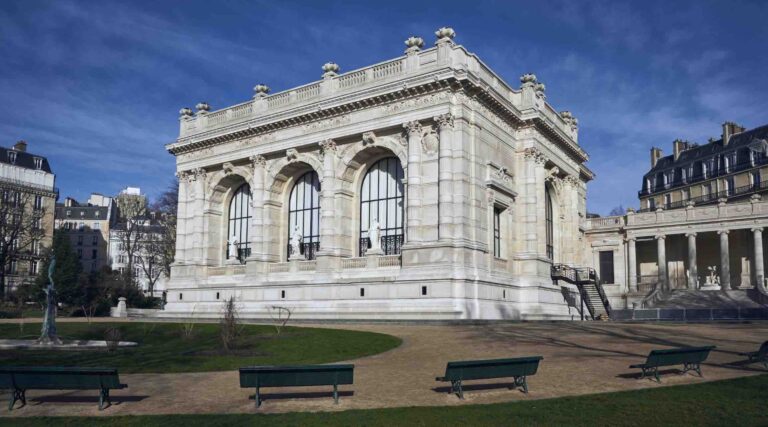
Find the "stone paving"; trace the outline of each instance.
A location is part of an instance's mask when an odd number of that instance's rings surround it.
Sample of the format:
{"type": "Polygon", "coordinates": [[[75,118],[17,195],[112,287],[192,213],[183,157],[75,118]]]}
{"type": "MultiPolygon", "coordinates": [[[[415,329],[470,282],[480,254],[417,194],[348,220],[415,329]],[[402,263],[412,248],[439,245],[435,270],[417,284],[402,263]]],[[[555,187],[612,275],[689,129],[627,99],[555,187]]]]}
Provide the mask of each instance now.
{"type": "MultiPolygon", "coordinates": [[[[476,404],[537,399],[695,383],[765,373],[761,365],[730,364],[742,360],[736,353],[754,350],[768,338],[768,323],[734,324],[625,324],[605,322],[563,323],[503,323],[487,325],[418,325],[370,324],[312,325],[323,327],[380,332],[402,337],[403,345],[385,353],[350,361],[355,364],[355,385],[341,387],[340,404],[334,405],[330,387],[262,389],[265,400],[258,412],[327,411],[367,408],[476,404]],[[513,357],[541,354],[544,358],[537,375],[529,378],[530,393],[526,395],[504,380],[468,382],[465,386],[465,402],[447,393],[446,383],[437,383],[434,378],[443,374],[446,362],[453,360],[513,357]],[[651,349],[675,346],[714,344],[718,346],[703,367],[704,378],[670,371],[662,377],[662,384],[638,379],[636,370],[628,369],[629,364],[640,363],[651,349]]],[[[255,413],[253,390],[239,388],[237,371],[177,374],[123,374],[121,380],[129,385],[129,389],[113,391],[113,406],[101,412],[96,408],[97,392],[49,391],[28,391],[28,406],[9,412],[2,410],[0,416],[82,415],[93,416],[186,413],[255,413]]],[[[8,392],[3,392],[0,399],[8,399],[8,392]]]]}

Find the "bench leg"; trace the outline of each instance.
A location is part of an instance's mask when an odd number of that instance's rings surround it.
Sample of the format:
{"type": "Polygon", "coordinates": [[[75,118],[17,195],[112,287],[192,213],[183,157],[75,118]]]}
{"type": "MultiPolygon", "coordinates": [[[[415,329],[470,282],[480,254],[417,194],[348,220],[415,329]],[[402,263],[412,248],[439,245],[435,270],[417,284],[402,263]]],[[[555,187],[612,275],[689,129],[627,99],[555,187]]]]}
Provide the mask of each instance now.
{"type": "Polygon", "coordinates": [[[25,390],[19,389],[14,389],[11,393],[8,410],[11,411],[17,401],[22,401],[22,407],[26,405],[25,390]]]}
{"type": "Polygon", "coordinates": [[[333,395],[335,404],[338,404],[339,399],[338,396],[338,389],[337,384],[334,384],[333,387],[333,395]]]}
{"type": "Polygon", "coordinates": [[[522,383],[523,390],[525,394],[529,394],[528,393],[527,379],[526,376],[523,376],[522,379],[521,383],[522,383]]]}
{"type": "Polygon", "coordinates": [[[459,398],[463,400],[464,399],[462,386],[461,381],[462,380],[455,380],[451,381],[451,392],[456,394],[459,398]]]}
{"type": "Polygon", "coordinates": [[[254,400],[255,398],[255,404],[257,409],[260,407],[261,403],[260,392],[259,387],[256,387],[255,390],[255,395],[254,400]]]}
{"type": "Polygon", "coordinates": [[[698,373],[700,377],[704,377],[703,376],[701,369],[700,364],[696,363],[694,368],[697,373],[698,373]]]}
{"type": "Polygon", "coordinates": [[[111,405],[111,401],[109,393],[109,389],[105,388],[101,388],[103,389],[100,389],[99,404],[99,409],[100,411],[104,409],[104,404],[107,403],[110,407],[111,405]]]}
{"type": "Polygon", "coordinates": [[[658,371],[658,369],[660,368],[656,367],[654,369],[654,375],[657,382],[660,383],[660,379],[658,371]]]}

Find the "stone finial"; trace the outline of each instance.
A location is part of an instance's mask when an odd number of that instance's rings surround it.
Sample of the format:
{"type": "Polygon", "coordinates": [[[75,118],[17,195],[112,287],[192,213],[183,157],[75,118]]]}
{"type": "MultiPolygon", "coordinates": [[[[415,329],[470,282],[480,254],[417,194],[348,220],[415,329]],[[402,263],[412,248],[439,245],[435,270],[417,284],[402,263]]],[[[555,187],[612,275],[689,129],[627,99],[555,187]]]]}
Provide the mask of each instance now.
{"type": "Polygon", "coordinates": [[[574,117],[572,113],[571,112],[566,110],[561,112],[560,111],[560,115],[563,120],[566,124],[570,126],[571,129],[575,130],[578,126],[578,119],[574,117]]]}
{"type": "Polygon", "coordinates": [[[187,107],[185,107],[180,109],[179,113],[181,117],[182,118],[189,117],[193,116],[193,110],[187,107]]]}
{"type": "Polygon", "coordinates": [[[254,91],[254,98],[261,98],[265,97],[269,93],[270,89],[267,85],[263,84],[259,84],[255,85],[253,89],[254,91]]]}
{"type": "Polygon", "coordinates": [[[404,42],[407,47],[405,51],[406,54],[414,54],[419,51],[424,45],[424,40],[420,37],[415,36],[411,36],[404,42]]]}
{"type": "Polygon", "coordinates": [[[322,76],[324,78],[329,78],[338,75],[338,72],[340,69],[339,65],[333,62],[327,62],[321,67],[324,72],[322,76]]]}
{"type": "Polygon", "coordinates": [[[201,102],[196,105],[196,109],[198,114],[203,114],[207,113],[210,109],[210,105],[206,102],[201,102]]]}
{"type": "Polygon", "coordinates": [[[452,43],[455,37],[456,33],[452,28],[448,27],[441,27],[434,33],[437,37],[436,44],[443,43],[452,43]]]}
{"type": "Polygon", "coordinates": [[[521,86],[524,87],[533,86],[537,83],[537,78],[535,74],[531,73],[526,73],[520,77],[520,80],[522,84],[521,86]]]}
{"type": "Polygon", "coordinates": [[[541,83],[542,82],[537,82],[534,86],[534,88],[536,95],[542,98],[546,98],[546,96],[545,92],[546,88],[545,84],[541,83]]]}

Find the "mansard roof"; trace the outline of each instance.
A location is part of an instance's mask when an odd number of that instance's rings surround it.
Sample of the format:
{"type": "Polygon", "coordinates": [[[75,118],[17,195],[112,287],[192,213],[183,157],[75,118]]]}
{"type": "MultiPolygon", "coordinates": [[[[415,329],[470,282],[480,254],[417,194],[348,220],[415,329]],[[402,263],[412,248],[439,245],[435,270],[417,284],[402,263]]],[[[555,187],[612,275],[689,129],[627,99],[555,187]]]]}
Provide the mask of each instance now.
{"type": "Polygon", "coordinates": [[[663,157],[658,160],[655,166],[646,173],[645,178],[667,170],[689,164],[696,161],[709,159],[715,155],[733,152],[745,148],[754,142],[760,140],[764,140],[768,141],[768,124],[736,134],[731,136],[728,144],[724,147],[722,138],[702,145],[698,145],[681,152],[677,160],[674,159],[674,154],[663,157]]]}
{"type": "Polygon", "coordinates": [[[0,147],[0,163],[8,164],[28,169],[37,170],[41,170],[48,173],[52,173],[49,163],[46,157],[10,148],[0,147]],[[35,167],[35,158],[39,158],[43,161],[39,169],[35,167]],[[11,152],[16,153],[16,158],[14,162],[11,162],[11,152]]]}
{"type": "Polygon", "coordinates": [[[57,205],[55,209],[55,219],[76,221],[79,220],[109,220],[109,208],[101,206],[69,206],[57,205]],[[70,215],[66,215],[68,211],[70,215]]]}

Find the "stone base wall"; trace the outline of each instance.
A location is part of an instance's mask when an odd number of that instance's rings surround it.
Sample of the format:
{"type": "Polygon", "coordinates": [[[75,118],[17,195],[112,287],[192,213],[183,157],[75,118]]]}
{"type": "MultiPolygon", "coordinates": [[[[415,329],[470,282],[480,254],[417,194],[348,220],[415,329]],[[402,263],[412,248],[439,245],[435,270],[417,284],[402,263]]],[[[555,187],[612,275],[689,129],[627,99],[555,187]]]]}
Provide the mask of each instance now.
{"type": "Polygon", "coordinates": [[[494,281],[459,279],[413,279],[406,277],[364,280],[358,279],[332,283],[327,282],[303,283],[291,281],[255,284],[244,275],[229,276],[227,282],[209,283],[175,280],[169,285],[168,302],[164,311],[158,313],[158,317],[176,317],[219,318],[222,314],[225,301],[233,295],[237,302],[240,316],[249,319],[275,319],[278,314],[276,306],[290,309],[292,319],[335,320],[343,319],[361,320],[571,320],[579,318],[578,308],[570,306],[560,286],[555,286],[545,279],[521,278],[494,281]]]}

